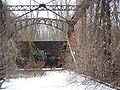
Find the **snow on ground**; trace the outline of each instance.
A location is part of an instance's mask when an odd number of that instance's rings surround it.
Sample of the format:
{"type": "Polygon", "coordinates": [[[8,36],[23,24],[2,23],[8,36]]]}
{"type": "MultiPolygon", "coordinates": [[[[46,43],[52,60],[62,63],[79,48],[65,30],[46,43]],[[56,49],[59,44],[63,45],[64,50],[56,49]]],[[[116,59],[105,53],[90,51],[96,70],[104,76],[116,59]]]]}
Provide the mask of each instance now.
{"type": "MultiPolygon", "coordinates": [[[[81,76],[79,76],[79,81],[77,76],[77,82],[73,83],[70,83],[74,81],[74,79],[72,79],[72,81],[68,82],[66,82],[70,80],[71,79],[69,79],[71,75],[70,74],[68,71],[48,71],[45,73],[47,74],[41,77],[39,77],[25,78],[27,79],[23,78],[12,79],[8,82],[5,82],[2,87],[3,89],[0,90],[115,90],[113,89],[112,89],[104,85],[100,84],[97,87],[95,83],[88,84],[87,81],[85,84],[85,81],[83,77],[81,76]],[[84,81],[84,85],[83,83],[84,81]]],[[[75,80],[76,82],[76,79],[75,80]]]]}

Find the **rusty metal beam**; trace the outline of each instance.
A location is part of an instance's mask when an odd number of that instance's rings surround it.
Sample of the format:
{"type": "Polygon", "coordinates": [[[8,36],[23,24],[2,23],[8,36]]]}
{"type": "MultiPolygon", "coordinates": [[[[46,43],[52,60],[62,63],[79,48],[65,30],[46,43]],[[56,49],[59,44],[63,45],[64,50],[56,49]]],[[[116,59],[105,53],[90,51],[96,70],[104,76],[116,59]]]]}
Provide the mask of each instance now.
{"type": "MultiPolygon", "coordinates": [[[[46,6],[46,8],[44,8],[44,7],[39,8],[37,11],[47,11],[47,9],[45,9],[47,8],[51,9],[49,10],[58,11],[75,11],[77,7],[80,7],[76,5],[46,5],[46,6]]],[[[5,11],[6,11],[29,11],[34,9],[40,6],[38,5],[8,5],[8,10],[6,8],[5,11]]]]}
{"type": "Polygon", "coordinates": [[[85,16],[86,10],[87,9],[89,8],[92,3],[93,0],[83,0],[85,1],[81,1],[80,5],[76,8],[76,11],[72,18],[71,17],[71,22],[75,22],[73,24],[75,25],[78,21],[80,18],[81,17],[85,16]]]}

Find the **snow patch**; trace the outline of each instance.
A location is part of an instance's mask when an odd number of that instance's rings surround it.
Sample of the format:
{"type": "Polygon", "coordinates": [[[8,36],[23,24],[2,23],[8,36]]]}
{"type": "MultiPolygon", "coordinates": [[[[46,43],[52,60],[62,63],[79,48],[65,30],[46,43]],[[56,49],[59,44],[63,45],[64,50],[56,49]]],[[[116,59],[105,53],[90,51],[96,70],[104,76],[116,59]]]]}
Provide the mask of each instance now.
{"type": "Polygon", "coordinates": [[[73,78],[73,80],[71,80],[71,82],[68,82],[71,74],[67,71],[48,71],[45,73],[47,74],[41,77],[36,77],[28,78],[24,79],[26,78],[9,79],[11,80],[9,82],[5,82],[2,87],[3,88],[5,88],[2,90],[115,90],[113,89],[112,89],[104,85],[100,84],[98,86],[96,85],[91,81],[91,84],[86,83],[82,83],[85,81],[85,78],[81,76],[77,77],[76,75],[77,78],[73,78]],[[74,80],[77,82],[73,82],[74,80]]]}

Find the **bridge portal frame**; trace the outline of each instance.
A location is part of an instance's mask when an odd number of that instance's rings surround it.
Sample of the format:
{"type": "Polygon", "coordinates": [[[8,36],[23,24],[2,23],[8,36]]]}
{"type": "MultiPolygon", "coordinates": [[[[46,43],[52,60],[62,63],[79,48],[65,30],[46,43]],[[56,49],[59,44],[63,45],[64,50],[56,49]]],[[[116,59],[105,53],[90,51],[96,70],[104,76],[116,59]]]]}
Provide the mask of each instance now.
{"type": "Polygon", "coordinates": [[[67,32],[68,31],[68,27],[69,25],[67,21],[57,19],[47,18],[26,18],[28,19],[24,19],[16,20],[14,21],[15,29],[16,30],[20,30],[29,26],[36,24],[42,24],[56,28],[58,30],[62,31],[63,32],[67,32]]]}

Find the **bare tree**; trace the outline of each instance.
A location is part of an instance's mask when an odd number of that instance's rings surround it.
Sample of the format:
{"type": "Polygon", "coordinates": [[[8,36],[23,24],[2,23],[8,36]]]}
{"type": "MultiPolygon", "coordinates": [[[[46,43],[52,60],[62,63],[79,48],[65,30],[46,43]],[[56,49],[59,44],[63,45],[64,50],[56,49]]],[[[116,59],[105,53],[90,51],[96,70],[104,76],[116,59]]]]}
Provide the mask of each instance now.
{"type": "Polygon", "coordinates": [[[80,3],[84,2],[83,3],[78,11],[79,12],[81,12],[78,18],[80,18],[79,19],[75,25],[74,27],[75,27],[73,32],[69,31],[71,34],[70,38],[69,38],[73,51],[75,51],[75,57],[78,63],[79,70],[78,71],[81,75],[81,73],[87,75],[87,76],[91,76],[94,80],[97,79],[103,82],[105,82],[110,84],[113,86],[120,86],[120,79],[119,81],[120,75],[120,71],[119,66],[120,68],[119,55],[119,43],[118,45],[120,35],[119,30],[120,32],[119,22],[120,24],[120,14],[119,16],[120,1],[118,0],[90,0],[90,3],[87,3],[87,0],[79,0],[80,3]]]}

